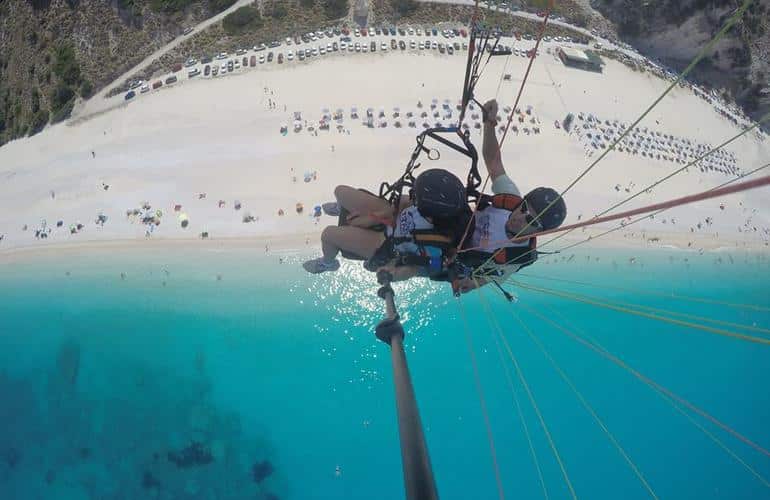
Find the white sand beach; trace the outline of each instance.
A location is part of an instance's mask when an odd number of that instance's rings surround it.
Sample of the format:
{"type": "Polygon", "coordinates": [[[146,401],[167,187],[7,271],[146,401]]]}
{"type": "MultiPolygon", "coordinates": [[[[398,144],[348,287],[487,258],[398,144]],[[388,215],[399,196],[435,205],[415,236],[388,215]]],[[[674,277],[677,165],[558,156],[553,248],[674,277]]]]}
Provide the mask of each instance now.
{"type": "MultiPolygon", "coordinates": [[[[78,115],[31,138],[13,141],[0,149],[0,254],[16,254],[25,249],[136,241],[136,245],[171,240],[201,245],[200,234],[207,231],[210,241],[249,240],[256,246],[318,246],[318,236],[331,217],[313,218],[313,207],[331,199],[334,185],[347,184],[376,191],[381,182],[394,180],[403,172],[422,126],[422,110],[434,124],[432,101],[443,118],[446,98],[456,120],[466,58],[464,51],[451,55],[409,49],[365,54],[336,52],[304,61],[266,64],[218,77],[199,77],[145,93],[124,104],[123,95],[79,107],[78,115]],[[331,122],[330,130],[317,130],[325,108],[332,114],[340,107],[344,119],[331,122]],[[369,107],[375,112],[375,129],[362,124],[369,107]],[[301,112],[302,131],[293,131],[293,112],[301,112]],[[159,219],[160,225],[141,223],[144,213],[159,219]],[[414,112],[417,128],[409,128],[406,112],[414,112]],[[402,128],[395,128],[394,107],[398,107],[402,128]],[[380,128],[379,110],[384,110],[387,127],[380,128]],[[181,228],[181,214],[186,214],[190,225],[181,228]],[[351,107],[358,107],[359,119],[351,119],[351,107]]],[[[542,46],[519,106],[532,109],[517,134],[511,131],[503,147],[503,160],[510,175],[523,192],[544,184],[561,191],[603,151],[592,147],[578,118],[570,135],[553,125],[571,113],[593,114],[602,121],[632,123],[670,84],[607,59],[603,74],[565,67],[553,53],[558,43],[542,46]]],[[[766,188],[679,208],[595,241],[637,246],[664,245],[695,249],[731,247],[765,248],[770,236],[770,197],[766,188]]],[[[589,218],[684,165],[671,161],[614,151],[567,194],[568,224],[589,218]]],[[[676,87],[639,126],[707,148],[715,146],[741,131],[688,89],[676,87]]],[[[502,108],[512,105],[529,59],[515,56],[492,58],[478,85],[476,97],[480,102],[496,97],[502,108]],[[501,82],[504,72],[513,78],[501,82]]],[[[624,206],[624,210],[709,189],[736,176],[693,167],[624,206]]],[[[753,131],[726,147],[721,160],[744,173],[770,162],[770,140],[753,131]]],[[[442,147],[442,158],[429,166],[449,168],[464,179],[468,171],[465,159],[442,147]]],[[[573,233],[562,241],[576,241],[614,226],[606,225],[591,231],[573,233]]],[[[481,148],[479,129],[471,129],[476,145],[481,148]]]]}

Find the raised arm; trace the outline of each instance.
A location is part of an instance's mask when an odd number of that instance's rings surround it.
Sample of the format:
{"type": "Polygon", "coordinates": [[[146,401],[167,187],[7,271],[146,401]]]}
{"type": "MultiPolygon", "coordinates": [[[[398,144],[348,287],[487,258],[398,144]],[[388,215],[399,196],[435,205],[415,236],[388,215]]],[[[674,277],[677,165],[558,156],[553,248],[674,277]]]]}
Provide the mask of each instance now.
{"type": "Polygon", "coordinates": [[[482,153],[488,173],[492,181],[501,175],[506,173],[501,159],[499,147],[496,135],[498,104],[494,98],[484,104],[483,115],[484,120],[483,141],[482,153]]]}

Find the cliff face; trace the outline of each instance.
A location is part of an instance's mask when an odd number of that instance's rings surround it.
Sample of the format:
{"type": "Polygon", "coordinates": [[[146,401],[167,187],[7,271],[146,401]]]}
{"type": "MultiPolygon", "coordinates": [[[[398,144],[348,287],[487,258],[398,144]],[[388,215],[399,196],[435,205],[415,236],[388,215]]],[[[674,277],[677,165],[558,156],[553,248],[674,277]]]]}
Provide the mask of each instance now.
{"type": "Polygon", "coordinates": [[[181,33],[184,28],[210,15],[211,3],[203,0],[88,0],[0,0],[0,143],[39,131],[49,120],[58,121],[67,116],[77,96],[87,97],[149,54],[181,33]]]}
{"type": "MultiPolygon", "coordinates": [[[[616,25],[620,37],[647,55],[681,71],[713,37],[742,1],[722,0],[593,0],[592,6],[616,25]]],[[[734,97],[748,114],[756,119],[770,110],[770,97],[764,94],[763,89],[769,87],[770,67],[770,0],[755,0],[741,20],[714,48],[708,56],[694,71],[693,78],[706,86],[722,90],[734,97]]]]}

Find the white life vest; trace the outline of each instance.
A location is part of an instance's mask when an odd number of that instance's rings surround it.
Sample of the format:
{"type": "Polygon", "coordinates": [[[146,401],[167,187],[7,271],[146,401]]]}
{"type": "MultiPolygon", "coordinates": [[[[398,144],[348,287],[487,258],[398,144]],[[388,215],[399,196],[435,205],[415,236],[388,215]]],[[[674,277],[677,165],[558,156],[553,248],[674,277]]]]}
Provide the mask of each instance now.
{"type": "Polygon", "coordinates": [[[416,206],[410,206],[401,211],[398,217],[396,225],[393,231],[393,237],[399,242],[395,245],[394,249],[403,255],[408,254],[420,254],[420,250],[413,238],[413,231],[418,230],[430,230],[434,229],[434,225],[420,214],[416,206]],[[407,239],[406,241],[399,241],[400,239],[407,239]]]}
{"type": "Polygon", "coordinates": [[[510,241],[506,231],[505,226],[511,213],[511,211],[491,206],[485,208],[476,212],[474,232],[471,236],[471,242],[470,246],[481,251],[491,253],[500,248],[509,247],[525,247],[529,246],[529,241],[515,242],[510,241]]]}

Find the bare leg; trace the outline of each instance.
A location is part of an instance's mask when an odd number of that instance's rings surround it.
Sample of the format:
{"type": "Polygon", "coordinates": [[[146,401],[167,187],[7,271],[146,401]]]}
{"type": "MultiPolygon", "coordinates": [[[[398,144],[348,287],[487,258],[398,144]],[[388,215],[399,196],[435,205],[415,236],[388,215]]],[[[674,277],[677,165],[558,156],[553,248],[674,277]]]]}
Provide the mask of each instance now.
{"type": "MultiPolygon", "coordinates": [[[[374,195],[349,186],[341,185],[336,187],[334,193],[339,204],[351,213],[349,224],[356,227],[367,228],[382,223],[382,218],[390,219],[392,216],[392,208],[388,202],[374,195]]],[[[406,207],[411,203],[408,196],[403,195],[401,201],[399,211],[406,207]]]]}
{"type": "Polygon", "coordinates": [[[370,258],[382,244],[384,240],[384,235],[379,232],[351,226],[338,227],[336,226],[327,226],[322,233],[322,244],[323,258],[327,263],[333,261],[341,250],[353,253],[364,258],[370,258]]]}

